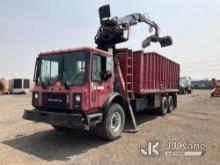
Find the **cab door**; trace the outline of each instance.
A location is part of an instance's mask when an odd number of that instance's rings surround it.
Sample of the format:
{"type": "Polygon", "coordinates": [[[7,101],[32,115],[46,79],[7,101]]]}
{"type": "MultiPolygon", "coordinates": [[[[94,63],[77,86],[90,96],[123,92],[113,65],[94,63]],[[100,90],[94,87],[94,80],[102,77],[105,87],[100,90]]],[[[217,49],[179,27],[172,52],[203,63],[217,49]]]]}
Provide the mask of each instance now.
{"type": "Polygon", "coordinates": [[[110,60],[108,59],[111,58],[100,54],[95,54],[95,52],[92,56],[92,62],[91,83],[91,100],[93,105],[97,108],[101,108],[103,105],[105,101],[107,96],[113,91],[113,76],[109,74],[112,74],[112,68],[109,63],[110,60]],[[108,76],[106,79],[106,75],[108,76]]]}

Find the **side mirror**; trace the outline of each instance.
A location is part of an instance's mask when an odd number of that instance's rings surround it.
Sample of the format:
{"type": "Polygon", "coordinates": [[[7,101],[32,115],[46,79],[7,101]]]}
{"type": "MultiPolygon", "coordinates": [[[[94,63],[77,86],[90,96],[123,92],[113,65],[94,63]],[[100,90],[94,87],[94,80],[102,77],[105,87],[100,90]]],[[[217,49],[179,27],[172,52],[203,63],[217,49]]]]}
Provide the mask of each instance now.
{"type": "Polygon", "coordinates": [[[40,67],[39,69],[40,65],[39,66],[40,62],[40,58],[38,56],[35,63],[34,74],[33,81],[36,82],[37,80],[37,76],[38,78],[40,67]]]}
{"type": "Polygon", "coordinates": [[[111,17],[110,9],[110,5],[105,5],[101,7],[100,6],[99,11],[100,22],[102,25],[103,20],[109,19],[109,17],[111,17]]]}
{"type": "Polygon", "coordinates": [[[110,72],[106,72],[103,77],[104,81],[106,81],[112,77],[112,73],[110,72]]]}

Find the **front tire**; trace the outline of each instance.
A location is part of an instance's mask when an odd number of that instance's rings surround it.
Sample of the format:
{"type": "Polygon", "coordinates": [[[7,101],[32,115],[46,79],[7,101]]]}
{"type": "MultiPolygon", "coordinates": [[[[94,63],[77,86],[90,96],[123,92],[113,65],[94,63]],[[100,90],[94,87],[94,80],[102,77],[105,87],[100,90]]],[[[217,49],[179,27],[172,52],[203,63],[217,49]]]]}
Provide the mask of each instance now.
{"type": "Polygon", "coordinates": [[[123,130],[124,130],[125,120],[125,116],[123,108],[118,104],[114,103],[113,103],[108,110],[104,116],[103,121],[97,125],[97,135],[103,138],[110,140],[114,140],[120,137],[123,130]]]}

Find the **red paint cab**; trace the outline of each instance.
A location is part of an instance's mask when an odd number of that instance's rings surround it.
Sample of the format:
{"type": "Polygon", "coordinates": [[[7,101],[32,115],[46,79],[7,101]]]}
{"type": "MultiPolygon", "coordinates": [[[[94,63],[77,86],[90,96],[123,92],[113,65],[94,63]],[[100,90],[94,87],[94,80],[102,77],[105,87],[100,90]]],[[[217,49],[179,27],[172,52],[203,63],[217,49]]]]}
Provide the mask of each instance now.
{"type": "Polygon", "coordinates": [[[78,111],[82,111],[87,113],[100,111],[109,93],[113,93],[113,76],[106,78],[106,74],[113,74],[112,69],[112,56],[106,52],[96,49],[86,48],[70,49],[58,51],[44,52],[39,54],[36,65],[35,70],[35,79],[36,85],[33,90],[33,99],[32,103],[34,107],[44,110],[45,109],[51,109],[51,111],[58,111],[67,110],[70,112],[78,111]],[[109,65],[106,63],[109,62],[109,65]]]}

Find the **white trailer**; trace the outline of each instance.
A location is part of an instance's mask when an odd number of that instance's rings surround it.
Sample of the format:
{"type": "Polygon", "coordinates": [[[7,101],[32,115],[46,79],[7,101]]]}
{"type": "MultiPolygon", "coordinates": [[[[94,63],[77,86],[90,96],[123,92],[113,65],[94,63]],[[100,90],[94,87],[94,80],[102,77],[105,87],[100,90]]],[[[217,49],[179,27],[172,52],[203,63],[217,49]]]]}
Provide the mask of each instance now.
{"type": "Polygon", "coordinates": [[[30,90],[30,81],[31,80],[27,79],[15,78],[17,79],[13,79],[9,80],[9,89],[10,93],[15,94],[20,94],[18,93],[23,94],[28,93],[30,90]]]}

